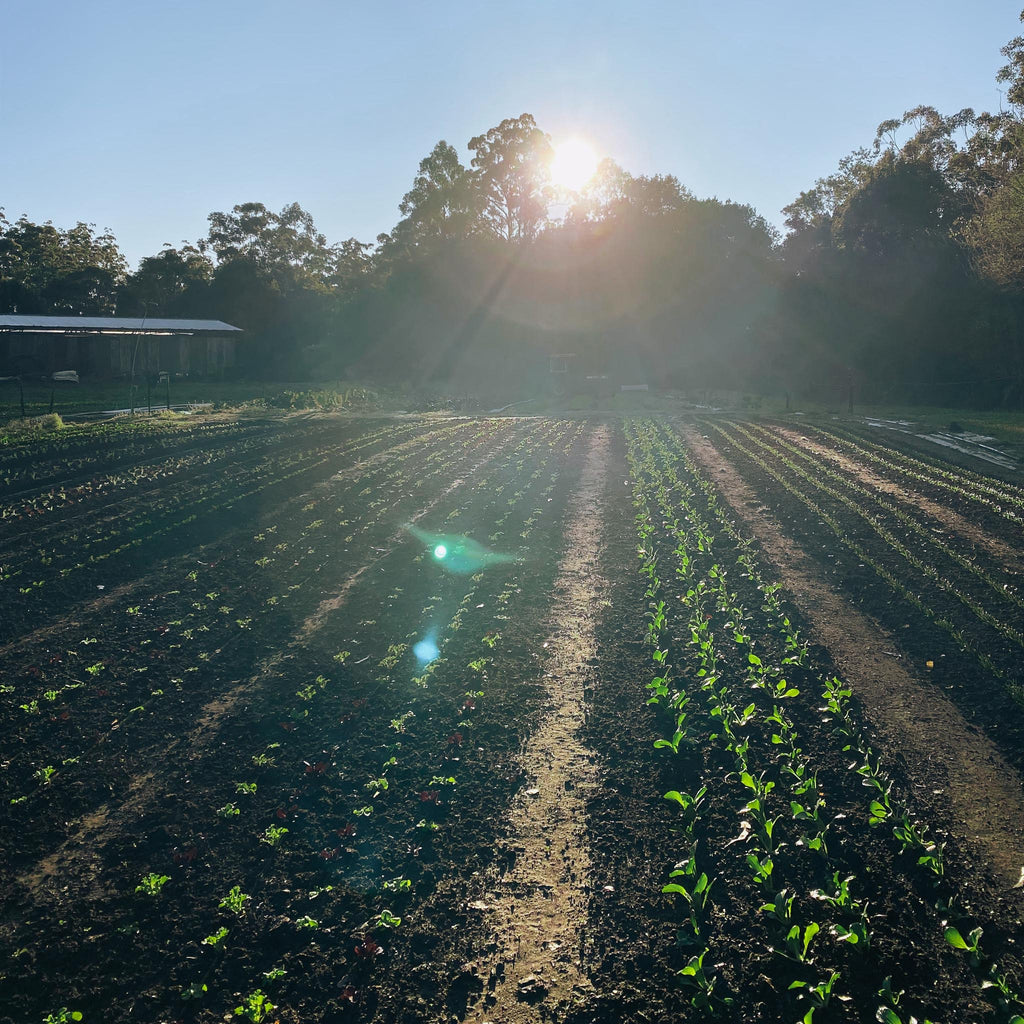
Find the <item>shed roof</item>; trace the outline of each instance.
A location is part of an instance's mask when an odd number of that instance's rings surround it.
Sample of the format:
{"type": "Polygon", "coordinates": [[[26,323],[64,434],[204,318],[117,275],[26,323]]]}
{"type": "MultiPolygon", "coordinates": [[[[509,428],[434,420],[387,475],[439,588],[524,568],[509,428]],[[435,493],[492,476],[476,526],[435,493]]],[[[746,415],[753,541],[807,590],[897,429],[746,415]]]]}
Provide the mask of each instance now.
{"type": "Polygon", "coordinates": [[[189,334],[242,332],[239,328],[218,320],[201,320],[150,318],[17,315],[0,315],[0,332],[16,332],[82,334],[109,333],[114,334],[189,334]]]}

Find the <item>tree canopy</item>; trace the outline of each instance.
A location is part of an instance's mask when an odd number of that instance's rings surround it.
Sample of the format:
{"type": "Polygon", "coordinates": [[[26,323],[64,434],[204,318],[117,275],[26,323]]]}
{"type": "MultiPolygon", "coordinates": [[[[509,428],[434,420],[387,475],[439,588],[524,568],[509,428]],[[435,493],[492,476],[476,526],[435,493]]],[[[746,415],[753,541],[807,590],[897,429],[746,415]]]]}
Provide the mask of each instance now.
{"type": "Polygon", "coordinates": [[[854,382],[866,398],[1007,403],[1024,399],[1024,36],[1006,44],[998,80],[1006,86],[1008,109],[991,114],[966,108],[947,115],[925,104],[881,121],[874,138],[838,161],[836,170],[803,190],[784,210],[785,238],[748,204],[697,197],[673,174],[632,175],[607,157],[578,192],[551,183],[552,141],[528,112],[509,118],[468,140],[465,153],[443,138],[422,159],[398,205],[396,226],[373,242],[351,238],[331,244],[298,202],[275,211],[256,201],[210,213],[206,237],[161,249],[130,272],[112,233],[81,222],[68,229],[0,216],[0,311],[217,317],[248,329],[242,364],[247,373],[284,377],[348,374],[524,389],[540,385],[551,352],[577,352],[588,371],[705,387],[820,391],[854,382]]]}

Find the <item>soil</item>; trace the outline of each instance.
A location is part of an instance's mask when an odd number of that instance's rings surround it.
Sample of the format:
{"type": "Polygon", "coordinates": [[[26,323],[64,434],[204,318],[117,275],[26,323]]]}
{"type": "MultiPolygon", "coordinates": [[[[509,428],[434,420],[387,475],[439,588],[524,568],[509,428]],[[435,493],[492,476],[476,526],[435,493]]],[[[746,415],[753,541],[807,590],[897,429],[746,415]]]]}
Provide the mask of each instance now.
{"type": "MultiPolygon", "coordinates": [[[[684,904],[661,889],[691,856],[713,880],[707,964],[719,987],[722,1020],[766,1024],[802,1019],[809,968],[779,953],[744,855],[748,796],[705,713],[678,752],[654,744],[674,730],[671,708],[651,701],[650,600],[640,573],[627,437],[621,420],[496,417],[481,419],[286,420],[191,436],[140,435],[123,457],[109,437],[62,481],[59,452],[37,454],[38,480],[15,479],[0,504],[34,503],[31,516],[5,521],[0,548],[20,575],[1,581],[6,636],[0,638],[2,818],[0,1023],[27,1024],[68,1007],[89,1023],[255,1021],[303,1022],[666,1022],[701,1017],[678,973],[698,951],[687,941],[684,904]],[[692,845],[668,791],[705,788],[704,807],[692,845]],[[163,474],[106,485],[129,466],[158,466],[163,474]],[[99,560],[80,565],[64,533],[73,530],[99,560]],[[96,480],[64,506],[53,487],[96,480]],[[203,466],[178,456],[212,453],[203,466]]],[[[1020,991],[1024,848],[1020,709],[949,639],[836,554],[822,527],[730,446],[687,424],[680,431],[770,575],[782,582],[789,616],[813,642],[807,664],[788,673],[803,696],[786,704],[831,816],[831,855],[870,906],[872,947],[857,951],[828,932],[846,919],[810,895],[833,881],[784,820],[776,860],[804,912],[818,914],[815,967],[839,972],[843,993],[814,1022],[874,1022],[884,978],[905,991],[900,1011],[952,1022],[1001,1020],[966,957],[943,941],[943,914],[984,929],[984,950],[1020,991]],[[855,691],[866,732],[892,771],[894,791],[945,845],[947,874],[936,884],[885,830],[867,827],[864,786],[818,707],[819,678],[839,672],[855,691]]],[[[945,538],[1014,572],[1023,555],[1010,533],[934,494],[892,484],[846,459],[841,471],[940,522],[945,538]]],[[[681,683],[699,693],[671,529],[660,521],[653,535],[669,617],[664,641],[681,683]]],[[[728,573],[766,660],[782,650],[761,615],[762,592],[735,568],[728,573]]],[[[769,731],[752,723],[749,746],[781,789],[769,731]]],[[[718,534],[701,570],[734,564],[742,546],[718,534]]],[[[744,678],[733,647],[723,647],[723,678],[744,678]]],[[[717,636],[728,637],[724,612],[708,615],[717,636]]],[[[744,697],[770,712],[766,693],[744,697]]]]}
{"type": "Polygon", "coordinates": [[[826,583],[818,565],[763,512],[763,504],[738,473],[694,426],[684,430],[684,437],[740,520],[757,540],[772,568],[808,624],[816,642],[829,651],[845,681],[852,686],[886,749],[899,753],[918,799],[929,806],[929,818],[941,822],[944,830],[962,836],[975,872],[995,897],[1010,895],[1017,914],[1024,912],[1024,893],[1012,895],[1024,867],[1024,782],[991,740],[965,719],[953,702],[904,667],[911,659],[903,652],[898,638],[826,583]]]}

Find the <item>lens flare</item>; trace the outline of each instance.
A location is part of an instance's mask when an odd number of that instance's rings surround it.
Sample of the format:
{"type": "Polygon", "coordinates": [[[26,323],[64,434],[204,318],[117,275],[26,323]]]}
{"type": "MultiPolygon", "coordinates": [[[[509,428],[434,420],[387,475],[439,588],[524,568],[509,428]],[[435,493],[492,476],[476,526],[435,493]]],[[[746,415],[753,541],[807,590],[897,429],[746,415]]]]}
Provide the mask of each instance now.
{"type": "Polygon", "coordinates": [[[428,663],[436,659],[439,654],[439,649],[437,644],[433,638],[427,637],[413,646],[413,653],[418,660],[423,663],[428,663]]]}
{"type": "Polygon", "coordinates": [[[445,558],[448,552],[447,547],[443,544],[438,544],[434,549],[433,553],[435,557],[440,560],[445,558]]]}

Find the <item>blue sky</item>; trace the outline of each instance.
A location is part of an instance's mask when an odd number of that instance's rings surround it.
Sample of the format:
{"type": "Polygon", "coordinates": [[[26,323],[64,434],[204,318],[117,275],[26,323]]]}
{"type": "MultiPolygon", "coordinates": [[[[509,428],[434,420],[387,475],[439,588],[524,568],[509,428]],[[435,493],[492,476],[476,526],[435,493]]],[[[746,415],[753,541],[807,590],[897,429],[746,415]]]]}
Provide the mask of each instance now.
{"type": "Polygon", "coordinates": [[[871,143],[877,123],[924,102],[948,114],[963,107],[998,109],[999,47],[1021,31],[1018,7],[993,0],[866,0],[858,4],[684,0],[677,2],[498,3],[181,0],[4,0],[0,54],[0,203],[11,220],[22,213],[66,227],[81,219],[112,230],[132,263],[163,245],[205,235],[207,214],[252,199],[276,209],[298,200],[332,242],[353,236],[368,241],[393,226],[419,161],[441,137],[455,145],[468,163],[467,141],[507,117],[529,111],[554,139],[582,135],[632,173],[675,173],[695,194],[750,203],[777,225],[781,208],[857,146],[871,143]]]}

